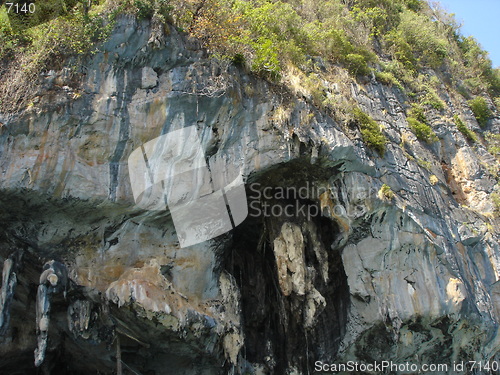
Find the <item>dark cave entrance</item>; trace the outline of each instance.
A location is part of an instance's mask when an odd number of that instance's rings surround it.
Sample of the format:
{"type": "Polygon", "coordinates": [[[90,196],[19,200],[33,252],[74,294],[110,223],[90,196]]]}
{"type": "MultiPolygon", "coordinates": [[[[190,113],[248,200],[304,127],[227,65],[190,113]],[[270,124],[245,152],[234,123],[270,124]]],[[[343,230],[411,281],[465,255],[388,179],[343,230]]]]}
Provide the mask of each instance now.
{"type": "MultiPolygon", "coordinates": [[[[245,345],[242,350],[242,354],[249,362],[258,363],[269,369],[271,373],[282,374],[292,365],[306,373],[314,373],[314,362],[318,360],[333,360],[338,350],[340,342],[345,333],[349,306],[349,289],[339,249],[330,248],[340,233],[337,224],[329,218],[318,215],[313,217],[299,213],[298,215],[274,215],[249,216],[234,232],[232,245],[226,253],[225,266],[226,270],[233,275],[241,291],[242,320],[245,337],[245,345]],[[324,298],[325,304],[316,315],[314,324],[306,327],[304,315],[307,301],[305,296],[292,293],[285,297],[279,285],[277,264],[273,248],[273,241],[285,221],[301,227],[304,241],[304,263],[308,269],[320,270],[322,261],[328,263],[328,281],[324,280],[319,271],[313,272],[312,281],[313,286],[324,298]],[[319,260],[314,248],[320,242],[327,254],[325,259],[319,260]]],[[[253,183],[259,183],[263,186],[277,188],[295,186],[298,190],[306,182],[318,177],[310,175],[311,164],[288,163],[253,179],[253,183]]],[[[268,201],[275,206],[312,207],[318,205],[318,201],[312,197],[305,198],[301,196],[281,196],[268,201]]],[[[278,209],[274,212],[286,212],[278,209]]]]}

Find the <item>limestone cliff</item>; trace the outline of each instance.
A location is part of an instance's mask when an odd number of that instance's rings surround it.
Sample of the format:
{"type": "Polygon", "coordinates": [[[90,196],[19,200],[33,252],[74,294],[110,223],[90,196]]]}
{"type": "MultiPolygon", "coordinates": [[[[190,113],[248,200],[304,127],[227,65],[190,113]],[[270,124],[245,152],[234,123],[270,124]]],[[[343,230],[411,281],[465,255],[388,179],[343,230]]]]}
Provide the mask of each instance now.
{"type": "MultiPolygon", "coordinates": [[[[294,374],[313,374],[316,362],[331,363],[387,361],[421,363],[500,360],[500,256],[498,223],[490,197],[497,183],[493,171],[499,164],[482,143],[470,144],[452,123],[452,115],[458,112],[471,128],[479,128],[465,100],[458,101],[448,95],[444,86],[438,94],[448,107],[444,112],[430,110],[427,116],[440,141],[427,146],[409,131],[404,93],[398,88],[381,84],[373,79],[362,83],[349,82],[350,94],[361,109],[381,124],[388,141],[384,157],[365,147],[355,128],[348,129],[312,104],[312,100],[286,87],[271,84],[233,65],[209,58],[199,44],[173,28],[152,37],[151,23],[122,16],[109,40],[81,66],[44,73],[33,104],[16,113],[0,113],[0,254],[3,264],[0,316],[0,372],[7,374],[36,374],[35,361],[48,374],[294,374]],[[232,231],[208,241],[181,249],[169,211],[147,211],[135,205],[127,163],[131,153],[141,145],[173,130],[195,125],[209,165],[221,164],[228,181],[237,168],[244,178],[249,208],[249,217],[232,231]]],[[[500,133],[500,118],[497,112],[487,125],[492,133],[500,133]]]]}

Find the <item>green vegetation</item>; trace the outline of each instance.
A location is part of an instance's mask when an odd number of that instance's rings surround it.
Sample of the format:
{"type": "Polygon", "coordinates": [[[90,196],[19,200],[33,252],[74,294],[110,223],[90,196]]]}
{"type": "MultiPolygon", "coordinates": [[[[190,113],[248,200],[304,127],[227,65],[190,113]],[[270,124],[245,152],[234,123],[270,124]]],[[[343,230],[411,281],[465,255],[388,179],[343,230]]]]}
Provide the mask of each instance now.
{"type": "MultiPolygon", "coordinates": [[[[0,58],[9,63],[11,69],[2,72],[2,83],[9,82],[0,86],[0,108],[4,110],[11,110],[20,105],[25,105],[30,92],[34,90],[40,72],[50,69],[60,69],[63,61],[69,56],[81,56],[91,52],[96,43],[107,38],[113,27],[118,10],[102,12],[103,8],[94,0],[94,9],[90,11],[82,2],[75,2],[74,8],[65,12],[54,6],[57,11],[63,13],[58,17],[54,18],[25,29],[7,17],[5,6],[0,8],[0,58]]],[[[58,3],[54,0],[41,3],[45,8],[58,3]]]]}
{"type": "Polygon", "coordinates": [[[120,14],[132,14],[140,18],[155,18],[157,23],[165,23],[171,20],[169,12],[173,9],[169,0],[46,0],[36,3],[36,11],[31,22],[26,24],[7,14],[6,5],[0,7],[0,58],[10,69],[2,71],[0,78],[0,110],[13,110],[28,103],[30,93],[34,91],[40,73],[52,69],[58,70],[68,58],[72,58],[73,66],[77,66],[79,60],[84,56],[95,52],[97,44],[107,39],[114,27],[116,18],[120,14]]]}
{"type": "Polygon", "coordinates": [[[344,17],[348,16],[350,22],[354,21],[351,14],[340,1],[323,1],[319,3],[308,2],[307,7],[298,6],[295,2],[256,0],[252,1],[236,0],[207,0],[198,2],[199,8],[184,4],[182,8],[193,17],[175,17],[182,29],[189,29],[193,35],[199,38],[207,48],[222,58],[234,59],[237,54],[240,61],[245,61],[252,71],[271,80],[279,80],[284,70],[291,65],[303,68],[311,67],[311,61],[305,56],[320,56],[332,62],[342,64],[353,76],[370,74],[369,64],[377,59],[366,41],[357,40],[355,33],[350,29],[355,25],[348,25],[344,17]],[[318,17],[319,12],[322,16],[318,17]]]}
{"type": "Polygon", "coordinates": [[[468,103],[476,118],[480,126],[484,128],[487,124],[488,120],[492,114],[485,99],[479,96],[467,102],[468,103]]]}
{"type": "Polygon", "coordinates": [[[325,100],[325,93],[323,85],[319,75],[315,73],[311,73],[303,79],[303,85],[307,90],[310,94],[313,102],[317,107],[322,107],[325,100]]]}
{"type": "Polygon", "coordinates": [[[436,110],[442,110],[446,107],[444,103],[439,97],[434,89],[429,88],[426,90],[428,90],[424,97],[422,99],[421,104],[423,105],[427,105],[431,107],[436,110]]]}
{"type": "Polygon", "coordinates": [[[487,91],[494,96],[500,96],[500,70],[492,68],[491,62],[486,51],[482,50],[476,40],[472,37],[463,37],[455,32],[455,36],[461,57],[461,62],[469,74],[464,80],[469,89],[475,93],[479,93],[482,91],[487,91]]]}
{"type": "Polygon", "coordinates": [[[473,142],[477,142],[477,138],[474,132],[468,128],[458,115],[453,115],[454,122],[460,132],[469,140],[473,142]]]}
{"type": "MultiPolygon", "coordinates": [[[[180,30],[188,30],[193,35],[199,38],[214,55],[234,60],[241,64],[246,63],[254,72],[275,80],[279,79],[283,71],[291,64],[301,68],[311,68],[307,56],[319,56],[333,63],[341,64],[354,76],[369,74],[375,63],[392,64],[391,74],[402,83],[407,83],[415,78],[421,68],[445,67],[463,77],[468,90],[487,90],[500,95],[500,73],[492,67],[487,55],[473,38],[460,36],[459,27],[454,19],[436,6],[429,6],[424,0],[325,0],[321,1],[305,0],[298,1],[286,0],[195,0],[187,2],[182,0],[117,0],[111,1],[91,0],[90,13],[85,6],[89,1],[77,0],[68,1],[70,8],[66,15],[74,15],[79,12],[91,16],[115,10],[134,14],[140,18],[156,17],[163,21],[174,23],[180,30]],[[381,47],[383,55],[390,55],[393,61],[381,61],[375,52],[375,45],[381,47]]],[[[9,32],[7,22],[1,21],[2,41],[11,42],[19,36],[9,32]]],[[[393,85],[396,81],[391,76],[379,74],[380,80],[393,85]]],[[[45,0],[48,5],[60,4],[59,0],[45,0]]],[[[8,49],[13,44],[5,43],[8,49]]]]}
{"type": "Polygon", "coordinates": [[[355,122],[359,126],[360,130],[363,140],[368,147],[376,151],[383,156],[385,152],[387,140],[380,128],[380,125],[368,115],[358,108],[354,108],[352,112],[355,122]]]}
{"type": "Polygon", "coordinates": [[[351,53],[346,55],[343,60],[345,65],[349,72],[353,75],[360,75],[367,76],[370,72],[370,68],[369,68],[365,57],[359,54],[355,54],[351,53]]]}
{"type": "Polygon", "coordinates": [[[427,119],[424,112],[424,108],[420,105],[418,104],[412,103],[409,112],[409,116],[417,120],[418,121],[423,123],[427,123],[427,119]]]}
{"type": "Polygon", "coordinates": [[[69,11],[65,9],[62,1],[48,0],[46,2],[36,3],[37,11],[33,14],[36,19],[32,21],[33,27],[17,22],[16,18],[8,16],[6,6],[0,7],[0,55],[3,59],[16,53],[26,56],[37,53],[37,58],[44,59],[58,55],[63,56],[86,53],[92,44],[103,39],[110,33],[110,23],[118,12],[118,8],[113,12],[109,11],[104,15],[98,13],[104,9],[97,1],[93,1],[93,6],[90,12],[86,1],[73,1],[73,7],[69,11]],[[53,17],[54,13],[60,16],[53,17]]]}
{"type": "Polygon", "coordinates": [[[425,141],[427,143],[432,143],[437,141],[438,139],[431,127],[427,124],[427,120],[425,115],[424,110],[420,105],[416,104],[412,104],[407,120],[410,128],[419,140],[425,141]]]}
{"type": "Polygon", "coordinates": [[[383,84],[390,86],[395,86],[401,89],[403,89],[402,85],[401,84],[395,77],[391,72],[380,71],[376,71],[375,74],[376,79],[383,84]]]}
{"type": "Polygon", "coordinates": [[[500,216],[500,193],[496,192],[495,192],[490,195],[492,201],[494,205],[494,212],[495,216],[500,216]]]}
{"type": "Polygon", "coordinates": [[[499,110],[500,112],[500,97],[496,97],[494,100],[494,103],[498,111],[499,110]]]}
{"type": "Polygon", "coordinates": [[[417,164],[421,167],[429,171],[431,171],[432,163],[424,159],[417,157],[416,160],[417,164]]]}
{"type": "Polygon", "coordinates": [[[488,148],[488,152],[495,156],[495,157],[500,158],[500,134],[494,134],[490,132],[486,132],[485,134],[485,138],[487,143],[488,148]]]}
{"type": "Polygon", "coordinates": [[[378,193],[379,198],[382,199],[387,200],[391,200],[393,199],[395,195],[389,185],[385,184],[384,183],[378,193]]]}
{"type": "Polygon", "coordinates": [[[419,66],[426,65],[436,68],[443,64],[445,57],[447,57],[449,44],[445,34],[440,29],[438,25],[429,17],[425,14],[417,13],[410,9],[403,9],[399,14],[399,21],[397,25],[391,29],[387,35],[386,40],[392,51],[394,57],[410,70],[416,71],[419,66]]]}
{"type": "Polygon", "coordinates": [[[412,130],[419,140],[425,141],[427,143],[432,143],[437,141],[438,139],[436,135],[430,126],[417,120],[417,119],[408,116],[407,120],[411,130],[412,130]]]}

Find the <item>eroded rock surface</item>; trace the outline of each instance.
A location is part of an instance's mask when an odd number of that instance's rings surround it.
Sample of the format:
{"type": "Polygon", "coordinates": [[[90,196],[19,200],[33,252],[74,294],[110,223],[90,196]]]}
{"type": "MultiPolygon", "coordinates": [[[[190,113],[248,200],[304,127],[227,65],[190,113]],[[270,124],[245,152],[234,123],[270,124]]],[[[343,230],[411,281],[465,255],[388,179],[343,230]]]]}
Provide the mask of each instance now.
{"type": "MultiPolygon", "coordinates": [[[[352,94],[362,108],[383,125],[390,141],[383,159],[366,148],[358,138],[345,135],[340,125],[305,99],[250,75],[233,66],[207,58],[198,44],[174,30],[151,43],[151,25],[121,17],[109,41],[80,68],[78,85],[71,86],[64,71],[55,73],[60,79],[43,82],[35,105],[17,114],[0,114],[0,205],[0,254],[4,263],[0,307],[0,373],[36,374],[34,353],[39,335],[37,362],[44,374],[111,374],[121,366],[123,373],[160,374],[312,374],[315,361],[331,362],[390,360],[397,362],[448,363],[459,361],[499,359],[499,308],[500,253],[498,220],[491,215],[493,207],[488,198],[496,182],[485,166],[496,162],[480,143],[473,147],[442,117],[433,122],[441,142],[429,147],[415,140],[400,148],[406,128],[403,93],[378,83],[352,84],[352,94]],[[226,180],[240,172],[244,177],[249,205],[249,217],[233,231],[203,243],[180,249],[169,211],[145,211],[135,206],[126,162],[131,152],[150,140],[176,129],[196,125],[208,165],[223,165],[226,180]],[[67,293],[47,293],[62,280],[41,276],[43,263],[56,259],[68,272],[67,293]],[[395,197],[387,200],[377,194],[384,183],[392,187],[395,197]],[[15,271],[11,254],[21,250],[25,253],[15,271]],[[431,184],[429,176],[435,175],[439,182],[431,184]]],[[[471,124],[475,121],[460,103],[447,102],[450,113],[460,111],[471,124]]],[[[497,116],[489,125],[498,134],[500,120],[497,116]]]]}

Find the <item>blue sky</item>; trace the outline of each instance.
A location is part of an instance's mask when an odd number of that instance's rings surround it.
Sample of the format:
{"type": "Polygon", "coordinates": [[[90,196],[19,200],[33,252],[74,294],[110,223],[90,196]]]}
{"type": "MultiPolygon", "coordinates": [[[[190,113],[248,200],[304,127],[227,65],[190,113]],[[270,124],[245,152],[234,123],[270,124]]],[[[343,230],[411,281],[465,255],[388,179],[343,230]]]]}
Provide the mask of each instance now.
{"type": "Polygon", "coordinates": [[[461,29],[462,34],[467,36],[472,35],[478,40],[484,50],[488,51],[494,67],[500,67],[500,0],[440,0],[441,6],[450,13],[455,13],[455,18],[463,25],[461,29]]]}

